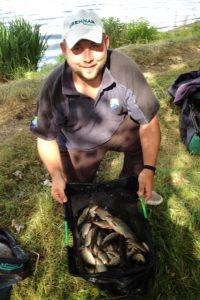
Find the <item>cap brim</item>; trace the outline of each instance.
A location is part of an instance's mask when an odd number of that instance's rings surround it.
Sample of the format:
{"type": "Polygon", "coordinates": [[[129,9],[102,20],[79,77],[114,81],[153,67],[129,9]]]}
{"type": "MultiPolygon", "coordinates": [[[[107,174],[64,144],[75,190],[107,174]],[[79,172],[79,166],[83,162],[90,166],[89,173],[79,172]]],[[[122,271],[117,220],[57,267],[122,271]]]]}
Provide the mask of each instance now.
{"type": "Polygon", "coordinates": [[[101,30],[97,31],[97,30],[92,31],[91,29],[90,31],[86,32],[71,32],[66,39],[67,44],[70,49],[74,47],[76,43],[77,43],[81,40],[88,40],[98,44],[101,44],[102,42],[103,31],[101,30]]]}

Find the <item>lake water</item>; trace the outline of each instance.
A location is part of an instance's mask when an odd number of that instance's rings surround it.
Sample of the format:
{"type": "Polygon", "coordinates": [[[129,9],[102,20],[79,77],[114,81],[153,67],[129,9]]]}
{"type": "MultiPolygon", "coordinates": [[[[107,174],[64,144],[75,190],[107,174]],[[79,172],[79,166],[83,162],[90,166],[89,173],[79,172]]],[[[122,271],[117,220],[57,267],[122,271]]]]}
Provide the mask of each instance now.
{"type": "Polygon", "coordinates": [[[200,0],[170,0],[166,1],[158,0],[136,0],[86,0],[88,1],[78,0],[69,1],[73,4],[68,4],[66,0],[59,0],[55,1],[47,0],[35,0],[31,1],[23,0],[0,0],[0,21],[7,22],[16,16],[20,16],[31,22],[31,24],[41,24],[41,33],[50,36],[48,43],[48,48],[43,59],[42,64],[45,62],[54,62],[56,57],[61,53],[59,47],[62,31],[63,19],[69,11],[70,11],[74,8],[83,8],[94,9],[101,18],[113,17],[118,18],[123,22],[128,22],[132,20],[136,20],[143,18],[148,21],[149,21],[150,25],[156,26],[159,30],[165,31],[182,25],[192,23],[197,20],[200,20],[200,0]]]}

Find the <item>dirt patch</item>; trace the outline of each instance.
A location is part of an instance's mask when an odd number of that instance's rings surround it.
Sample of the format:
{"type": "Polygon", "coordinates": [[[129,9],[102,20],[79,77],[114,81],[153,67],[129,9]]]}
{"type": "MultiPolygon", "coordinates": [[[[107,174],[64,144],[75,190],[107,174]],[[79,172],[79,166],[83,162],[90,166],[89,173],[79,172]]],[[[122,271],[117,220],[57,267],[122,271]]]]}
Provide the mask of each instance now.
{"type": "Polygon", "coordinates": [[[24,103],[19,103],[15,102],[8,106],[2,105],[0,107],[0,142],[5,141],[5,139],[7,139],[11,138],[19,133],[24,131],[28,131],[29,129],[30,122],[33,115],[34,109],[32,104],[24,103]]]}

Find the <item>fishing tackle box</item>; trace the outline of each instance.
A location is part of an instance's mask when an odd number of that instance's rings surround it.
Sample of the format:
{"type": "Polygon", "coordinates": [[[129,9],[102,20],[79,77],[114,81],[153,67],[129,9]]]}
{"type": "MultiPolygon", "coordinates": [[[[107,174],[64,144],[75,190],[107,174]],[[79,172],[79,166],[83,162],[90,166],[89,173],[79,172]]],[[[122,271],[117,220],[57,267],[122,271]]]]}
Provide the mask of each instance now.
{"type": "Polygon", "coordinates": [[[137,192],[138,188],[138,181],[136,176],[124,178],[107,182],[97,183],[68,183],[66,190],[66,194],[68,198],[68,202],[64,204],[64,217],[66,228],[66,235],[69,229],[72,234],[73,240],[73,244],[71,247],[68,242],[68,236],[66,237],[67,247],[68,267],[69,273],[73,276],[78,276],[83,278],[87,281],[96,285],[100,288],[108,291],[116,295],[140,295],[146,292],[150,279],[154,277],[155,269],[155,256],[150,226],[148,219],[144,217],[143,213],[139,209],[137,192]],[[102,207],[106,207],[112,214],[125,221],[127,225],[131,228],[138,238],[143,241],[148,245],[149,249],[147,260],[144,264],[131,264],[130,266],[122,267],[116,267],[109,271],[97,273],[87,273],[84,268],[82,259],[80,255],[80,238],[77,226],[77,217],[82,209],[92,204],[94,204],[102,207]]]}

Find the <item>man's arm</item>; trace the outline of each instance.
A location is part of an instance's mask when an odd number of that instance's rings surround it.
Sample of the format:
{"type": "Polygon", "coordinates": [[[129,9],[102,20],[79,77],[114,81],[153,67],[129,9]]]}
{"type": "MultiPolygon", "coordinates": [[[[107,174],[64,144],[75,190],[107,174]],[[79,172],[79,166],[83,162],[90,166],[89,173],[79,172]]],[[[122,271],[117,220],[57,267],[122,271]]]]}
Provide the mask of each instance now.
{"type": "MultiPolygon", "coordinates": [[[[147,124],[141,125],[139,131],[141,143],[143,154],[143,159],[144,165],[147,165],[156,166],[157,159],[160,146],[160,138],[161,140],[160,128],[157,116],[156,116],[147,124]]],[[[150,199],[151,197],[153,186],[154,171],[147,169],[143,169],[139,175],[138,179],[139,181],[139,187],[138,194],[139,196],[143,195],[146,201],[150,199]]]]}
{"type": "Polygon", "coordinates": [[[52,179],[52,185],[51,194],[53,198],[57,201],[61,203],[68,201],[64,192],[67,180],[63,170],[61,158],[58,146],[56,140],[47,141],[43,139],[39,138],[37,140],[37,146],[40,157],[50,174],[52,179]]]}

